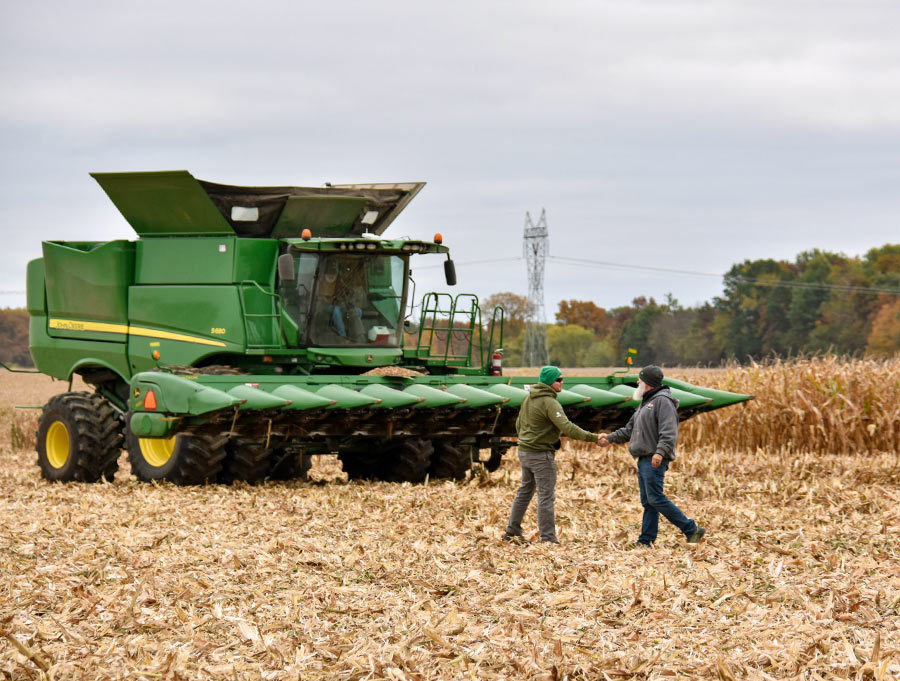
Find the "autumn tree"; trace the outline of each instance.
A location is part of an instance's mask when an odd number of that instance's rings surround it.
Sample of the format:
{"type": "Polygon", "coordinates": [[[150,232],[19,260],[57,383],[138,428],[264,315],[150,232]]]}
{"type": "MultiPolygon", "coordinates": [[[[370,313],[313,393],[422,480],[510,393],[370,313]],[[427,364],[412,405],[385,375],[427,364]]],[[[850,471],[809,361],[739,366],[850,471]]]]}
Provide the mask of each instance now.
{"type": "Polygon", "coordinates": [[[887,358],[900,352],[900,297],[887,298],[889,296],[883,296],[872,321],[871,330],[867,339],[867,352],[873,356],[887,358]]]}
{"type": "Polygon", "coordinates": [[[596,335],[602,337],[607,336],[612,326],[612,320],[604,308],[599,307],[593,301],[564,300],[559,302],[559,309],[555,316],[558,323],[563,324],[574,324],[590,330],[596,335]]]}
{"type": "Polygon", "coordinates": [[[504,327],[504,334],[511,338],[518,337],[524,329],[525,323],[534,313],[534,305],[527,297],[510,292],[500,292],[489,296],[482,301],[481,306],[485,320],[489,319],[494,307],[499,305],[503,307],[505,312],[504,327]]]}
{"type": "Polygon", "coordinates": [[[20,366],[32,366],[33,362],[28,349],[29,339],[29,315],[25,309],[15,308],[0,309],[0,361],[9,364],[20,366]]]}

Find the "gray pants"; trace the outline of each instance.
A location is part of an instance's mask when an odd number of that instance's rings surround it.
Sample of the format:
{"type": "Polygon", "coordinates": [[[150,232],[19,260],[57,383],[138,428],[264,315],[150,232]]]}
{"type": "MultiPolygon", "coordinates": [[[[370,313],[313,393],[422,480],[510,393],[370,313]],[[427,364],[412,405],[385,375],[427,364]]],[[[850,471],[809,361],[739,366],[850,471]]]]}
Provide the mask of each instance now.
{"type": "Polygon", "coordinates": [[[556,542],[555,517],[555,487],[557,476],[557,466],[555,460],[555,453],[551,451],[537,452],[518,451],[522,474],[522,480],[513,503],[506,532],[510,535],[518,536],[522,534],[521,523],[536,489],[538,498],[537,503],[538,527],[542,541],[556,542]]]}

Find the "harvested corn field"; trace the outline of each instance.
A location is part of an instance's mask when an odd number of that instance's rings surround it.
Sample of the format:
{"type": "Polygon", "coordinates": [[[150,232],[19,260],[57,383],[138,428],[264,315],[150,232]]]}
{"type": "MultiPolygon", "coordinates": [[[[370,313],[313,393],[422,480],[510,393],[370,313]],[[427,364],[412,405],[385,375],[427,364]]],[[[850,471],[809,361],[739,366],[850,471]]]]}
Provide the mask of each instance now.
{"type": "MultiPolygon", "coordinates": [[[[12,404],[39,404],[66,387],[42,377],[1,376],[0,396],[0,674],[7,679],[356,679],[555,678],[888,679],[900,676],[900,465],[895,448],[861,455],[773,446],[733,452],[706,446],[683,448],[667,479],[667,492],[686,512],[710,529],[705,542],[689,547],[664,523],[655,549],[627,550],[639,531],[640,513],[633,464],[623,448],[577,450],[568,446],[559,456],[557,519],[562,546],[508,545],[499,541],[519,475],[511,453],[496,473],[480,473],[460,483],[346,483],[335,457],[316,457],[310,482],[194,487],[136,483],[124,458],[112,484],[50,484],[39,478],[32,441],[36,413],[12,412],[12,404]]],[[[710,415],[710,421],[763,405],[759,392],[755,403],[710,415]]],[[[534,506],[526,517],[526,532],[534,540],[534,506]]]]}

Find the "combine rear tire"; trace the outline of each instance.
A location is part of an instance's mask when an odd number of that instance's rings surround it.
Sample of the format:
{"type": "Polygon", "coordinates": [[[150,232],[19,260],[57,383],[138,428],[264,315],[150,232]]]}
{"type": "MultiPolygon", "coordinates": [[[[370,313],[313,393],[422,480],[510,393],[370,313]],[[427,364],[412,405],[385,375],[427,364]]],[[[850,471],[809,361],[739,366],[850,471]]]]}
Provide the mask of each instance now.
{"type": "Polygon", "coordinates": [[[425,479],[430,463],[434,448],[430,440],[412,438],[390,443],[389,450],[383,454],[383,467],[381,476],[383,480],[398,482],[421,482],[425,479]]]}
{"type": "Polygon", "coordinates": [[[450,441],[440,440],[434,442],[434,453],[431,458],[431,464],[428,471],[431,478],[461,480],[465,478],[467,472],[471,467],[472,459],[470,446],[457,444],[450,441]]]}
{"type": "Polygon", "coordinates": [[[226,455],[219,478],[220,482],[228,484],[238,480],[253,484],[257,484],[263,482],[269,474],[271,449],[266,449],[265,443],[242,437],[230,439],[226,446],[226,455]]]}
{"type": "Polygon", "coordinates": [[[273,480],[285,481],[296,479],[306,479],[308,472],[312,466],[312,460],[310,455],[304,454],[296,448],[284,447],[279,447],[272,450],[269,461],[270,465],[268,477],[273,480]]]}
{"type": "Polygon", "coordinates": [[[167,439],[148,439],[138,438],[129,430],[127,437],[128,453],[133,473],[141,481],[167,480],[179,485],[201,484],[215,482],[226,454],[225,447],[228,437],[220,435],[182,433],[167,439]]]}
{"type": "Polygon", "coordinates": [[[122,423],[118,415],[108,401],[99,395],[86,392],[69,392],[53,397],[45,406],[39,421],[36,437],[37,442],[38,464],[45,479],[56,481],[71,481],[96,482],[102,479],[112,480],[117,470],[122,440],[122,423]]]}

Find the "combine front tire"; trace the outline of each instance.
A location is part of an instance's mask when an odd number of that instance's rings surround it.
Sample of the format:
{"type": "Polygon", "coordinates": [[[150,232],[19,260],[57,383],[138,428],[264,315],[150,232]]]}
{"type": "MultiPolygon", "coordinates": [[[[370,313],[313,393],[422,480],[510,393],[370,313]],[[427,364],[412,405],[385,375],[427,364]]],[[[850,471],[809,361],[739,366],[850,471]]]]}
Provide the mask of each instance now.
{"type": "Polygon", "coordinates": [[[412,438],[399,441],[391,446],[384,456],[384,466],[381,477],[385,480],[399,482],[407,481],[414,482],[421,482],[425,479],[430,463],[434,448],[430,440],[412,438]]]}
{"type": "Polygon", "coordinates": [[[127,437],[128,453],[133,473],[141,481],[167,480],[180,485],[201,484],[215,482],[226,453],[225,448],[227,437],[220,435],[182,433],[167,439],[150,439],[138,438],[129,430],[127,437]]]}
{"type": "Polygon", "coordinates": [[[218,481],[228,484],[234,481],[239,480],[252,484],[262,483],[268,475],[270,467],[270,457],[272,450],[266,448],[265,443],[241,437],[230,439],[226,446],[226,456],[218,481]]]}
{"type": "Polygon", "coordinates": [[[278,447],[271,451],[268,477],[273,480],[285,481],[296,479],[306,479],[308,472],[312,466],[312,460],[310,455],[304,454],[296,448],[286,447],[278,447]]]}
{"type": "Polygon", "coordinates": [[[122,440],[122,422],[108,401],[99,395],[86,392],[69,392],[53,397],[45,406],[39,421],[36,438],[37,442],[38,464],[45,479],[56,481],[71,481],[96,482],[101,479],[112,480],[117,470],[122,440]]]}
{"type": "Polygon", "coordinates": [[[423,482],[426,476],[434,449],[430,440],[414,438],[392,440],[373,440],[362,446],[358,444],[353,447],[339,451],[339,458],[349,480],[358,479],[383,480],[394,482],[423,482]]]}
{"type": "Polygon", "coordinates": [[[431,458],[431,464],[428,471],[431,478],[439,479],[443,478],[457,480],[461,480],[465,478],[467,471],[471,468],[472,458],[470,446],[457,444],[449,441],[439,440],[434,442],[434,453],[431,458]]]}

